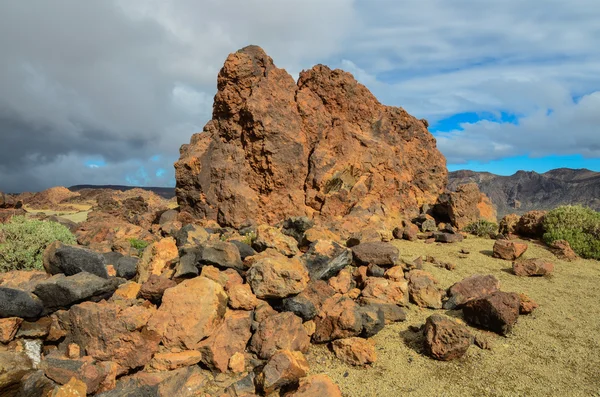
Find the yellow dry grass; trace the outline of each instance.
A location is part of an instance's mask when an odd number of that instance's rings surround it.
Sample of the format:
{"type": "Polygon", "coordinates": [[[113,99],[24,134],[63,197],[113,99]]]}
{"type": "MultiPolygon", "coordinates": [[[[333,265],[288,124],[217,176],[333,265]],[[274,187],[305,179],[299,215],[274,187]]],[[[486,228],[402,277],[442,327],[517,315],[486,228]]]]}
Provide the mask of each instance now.
{"type": "Polygon", "coordinates": [[[558,260],[541,245],[531,242],[524,256],[546,258],[555,263],[555,272],[551,277],[537,278],[521,278],[510,273],[511,263],[490,257],[494,240],[470,237],[461,243],[441,245],[402,241],[394,242],[399,248],[404,259],[411,260],[420,255],[431,255],[439,260],[456,263],[456,270],[448,271],[426,263],[424,269],[434,274],[443,289],[472,274],[493,274],[500,280],[502,290],[525,293],[540,304],[540,308],[528,316],[521,316],[511,335],[504,337],[471,328],[473,333],[483,335],[491,341],[492,350],[481,350],[473,345],[464,357],[452,362],[439,362],[424,356],[420,351],[422,344],[421,336],[409,330],[409,325],[422,325],[427,317],[436,312],[460,318],[460,311],[453,311],[420,309],[411,305],[405,322],[389,325],[375,337],[378,359],[371,368],[355,368],[342,363],[324,346],[313,346],[308,355],[312,373],[323,372],[329,374],[340,386],[345,397],[406,396],[600,396],[600,261],[580,260],[571,263],[558,260]],[[464,259],[459,257],[459,249],[469,250],[470,254],[464,259]]]}

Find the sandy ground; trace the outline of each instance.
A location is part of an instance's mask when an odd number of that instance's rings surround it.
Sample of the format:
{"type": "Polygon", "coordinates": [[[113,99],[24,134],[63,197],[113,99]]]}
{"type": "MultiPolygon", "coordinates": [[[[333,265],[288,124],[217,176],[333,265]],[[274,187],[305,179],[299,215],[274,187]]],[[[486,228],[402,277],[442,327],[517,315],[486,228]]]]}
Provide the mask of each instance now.
{"type": "MultiPolygon", "coordinates": [[[[539,303],[541,307],[528,316],[521,316],[511,335],[504,337],[471,328],[473,333],[485,335],[491,343],[491,351],[472,346],[464,357],[452,362],[439,362],[424,356],[421,351],[422,341],[420,334],[409,331],[409,325],[420,326],[428,316],[437,311],[410,306],[406,322],[388,325],[375,338],[379,360],[369,368],[357,368],[346,365],[335,357],[325,345],[311,347],[308,357],[312,373],[326,372],[339,384],[345,397],[404,396],[600,396],[600,262],[585,260],[570,262],[558,261],[551,253],[537,243],[531,242],[524,258],[548,258],[556,264],[553,276],[540,278],[521,278],[510,273],[511,262],[491,258],[493,240],[471,237],[460,243],[447,245],[425,244],[421,242],[396,241],[402,257],[409,261],[420,255],[432,255],[438,260],[456,263],[456,270],[450,271],[425,263],[424,269],[434,274],[443,289],[472,274],[494,274],[501,282],[501,289],[510,292],[523,292],[539,303]],[[464,248],[471,251],[467,258],[459,258],[459,250],[464,248]]],[[[450,316],[460,317],[460,311],[437,310],[450,316]]]]}
{"type": "Polygon", "coordinates": [[[33,209],[26,206],[24,208],[28,213],[33,214],[43,213],[49,216],[55,215],[72,221],[76,223],[84,222],[87,218],[88,214],[91,210],[92,206],[91,204],[68,204],[69,207],[77,209],[79,211],[60,211],[45,209],[33,209]]]}

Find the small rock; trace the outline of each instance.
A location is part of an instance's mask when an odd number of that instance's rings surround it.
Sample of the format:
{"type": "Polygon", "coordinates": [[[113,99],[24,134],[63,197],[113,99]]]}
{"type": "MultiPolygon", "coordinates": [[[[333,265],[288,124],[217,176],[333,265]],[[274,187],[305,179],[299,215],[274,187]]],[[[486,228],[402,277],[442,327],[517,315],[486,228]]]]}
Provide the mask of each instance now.
{"type": "Polygon", "coordinates": [[[489,339],[480,335],[475,334],[473,340],[475,345],[481,349],[486,350],[492,350],[491,343],[489,339]]]}
{"type": "Polygon", "coordinates": [[[371,264],[384,267],[390,267],[396,265],[399,259],[399,250],[392,244],[385,242],[365,242],[351,248],[354,256],[354,259],[358,265],[363,265],[365,266],[371,264]]]}
{"type": "Polygon", "coordinates": [[[465,304],[463,311],[465,320],[469,323],[495,332],[502,335],[506,335],[511,331],[519,316],[520,304],[520,297],[515,293],[509,293],[498,291],[488,296],[479,299],[473,300],[465,304]]]}
{"type": "Polygon", "coordinates": [[[175,237],[177,246],[182,248],[189,247],[195,247],[204,244],[209,238],[209,233],[203,228],[193,224],[189,224],[182,227],[179,231],[175,233],[175,237]]]}
{"type": "Polygon", "coordinates": [[[421,307],[426,307],[434,309],[438,309],[442,308],[442,294],[436,285],[438,282],[430,273],[420,270],[414,270],[409,271],[406,276],[408,280],[408,288],[410,299],[411,301],[421,307]]]}
{"type": "Polygon", "coordinates": [[[258,299],[252,292],[250,285],[246,284],[235,284],[228,289],[227,293],[229,297],[229,305],[232,309],[249,310],[253,310],[258,304],[258,299]]]}
{"type": "Polygon", "coordinates": [[[237,247],[242,261],[246,258],[251,256],[256,255],[256,251],[249,245],[241,241],[236,240],[232,240],[231,243],[233,244],[237,247]]]}
{"type": "Polygon", "coordinates": [[[437,360],[447,361],[456,359],[462,357],[467,351],[472,342],[473,337],[465,326],[458,323],[452,320],[447,317],[435,314],[427,318],[423,332],[425,336],[424,345],[426,353],[437,360]]]}
{"type": "Polygon", "coordinates": [[[376,277],[368,277],[361,293],[361,296],[368,298],[374,298],[385,302],[407,306],[409,301],[408,287],[408,283],[406,280],[398,281],[393,281],[388,279],[376,277]]]}
{"type": "Polygon", "coordinates": [[[153,243],[144,249],[142,256],[138,264],[137,269],[138,277],[137,282],[142,284],[148,280],[151,274],[158,275],[158,276],[163,275],[169,279],[174,273],[173,267],[179,257],[177,245],[172,237],[168,237],[153,243]]]}
{"type": "Polygon", "coordinates": [[[266,225],[260,225],[257,229],[257,236],[253,244],[253,248],[259,252],[261,252],[269,248],[271,248],[277,251],[283,255],[291,257],[299,253],[298,242],[292,237],[285,235],[277,228],[266,225]]]}
{"type": "Polygon", "coordinates": [[[116,270],[116,276],[122,278],[129,280],[133,279],[137,274],[137,266],[139,258],[134,257],[124,256],[118,259],[114,266],[116,270]]]}
{"type": "Polygon", "coordinates": [[[577,254],[573,251],[568,241],[564,240],[556,240],[550,244],[551,250],[557,258],[563,260],[568,261],[572,261],[578,258],[577,254]]]}
{"type": "Polygon", "coordinates": [[[519,294],[520,301],[519,312],[520,314],[525,315],[530,314],[534,310],[539,307],[539,305],[525,294],[521,293],[522,294],[519,294]]]}
{"type": "Polygon", "coordinates": [[[430,219],[426,219],[421,225],[421,231],[424,232],[430,232],[437,231],[437,226],[434,220],[430,219]]]}
{"type": "Polygon", "coordinates": [[[147,281],[142,284],[139,293],[140,298],[148,300],[153,303],[159,305],[162,299],[164,292],[168,289],[177,286],[176,282],[165,277],[152,274],[149,277],[147,281]]]}
{"type": "Polygon", "coordinates": [[[18,338],[29,338],[44,339],[48,336],[53,320],[49,317],[43,317],[38,320],[34,322],[23,321],[16,336],[18,338]]]}
{"type": "Polygon", "coordinates": [[[367,267],[367,276],[372,277],[384,277],[386,270],[378,266],[373,264],[369,264],[367,267]]]}
{"type": "Polygon", "coordinates": [[[233,269],[227,269],[222,271],[217,268],[213,266],[206,265],[202,267],[201,277],[202,276],[214,281],[220,285],[226,290],[229,290],[232,286],[237,285],[243,284],[243,279],[237,271],[233,269]]]}
{"type": "Polygon", "coordinates": [[[314,226],[314,222],[307,217],[303,216],[299,217],[294,217],[286,219],[283,224],[282,231],[283,234],[293,237],[298,243],[302,242],[305,232],[310,229],[314,226]]]}
{"type": "Polygon", "coordinates": [[[353,300],[345,296],[335,295],[324,302],[322,310],[315,318],[316,330],[312,338],[314,342],[319,343],[327,342],[338,339],[356,336],[360,335],[363,330],[363,321],[359,305],[353,300]]]}
{"type": "Polygon", "coordinates": [[[337,275],[343,269],[352,263],[352,251],[348,248],[344,247],[336,242],[328,240],[319,240],[311,244],[307,252],[301,257],[304,263],[309,272],[311,279],[316,280],[327,280],[337,275]]]}
{"type": "Polygon", "coordinates": [[[454,243],[463,241],[464,237],[460,234],[456,234],[444,232],[436,232],[435,231],[434,236],[436,242],[447,243],[454,243]]]}
{"type": "Polygon", "coordinates": [[[358,366],[364,366],[375,362],[377,358],[374,341],[367,339],[356,337],[350,337],[352,338],[339,339],[332,342],[332,347],[336,357],[348,364],[358,366]]]}
{"type": "Polygon", "coordinates": [[[494,275],[473,275],[462,280],[454,284],[447,290],[448,300],[444,303],[443,308],[448,310],[452,310],[460,307],[471,300],[478,299],[491,294],[499,290],[500,286],[499,280],[494,275]]]}
{"type": "Polygon", "coordinates": [[[493,249],[493,257],[513,261],[521,257],[528,247],[527,244],[508,240],[496,240],[493,249]]]}
{"type": "Polygon", "coordinates": [[[81,357],[81,351],[80,346],[74,343],[70,343],[67,347],[67,357],[71,359],[77,359],[81,357]]]}
{"type": "Polygon", "coordinates": [[[21,290],[10,288],[0,287],[0,318],[16,317],[25,318],[35,318],[42,314],[44,308],[42,303],[35,295],[21,290]]]}
{"type": "Polygon", "coordinates": [[[199,363],[202,357],[202,353],[195,350],[185,350],[185,351],[173,353],[159,353],[155,354],[151,361],[147,364],[145,370],[150,372],[159,371],[170,371],[178,368],[190,366],[199,363]]]}
{"type": "Polygon", "coordinates": [[[344,294],[356,287],[356,283],[352,276],[351,269],[345,268],[339,272],[337,276],[333,277],[328,280],[329,285],[338,293],[344,294]]]}
{"type": "Polygon", "coordinates": [[[304,321],[312,320],[321,310],[324,302],[336,293],[324,280],[316,280],[309,283],[306,289],[296,295],[284,298],[282,302],[282,311],[292,312],[301,317],[304,321]]]}
{"type": "Polygon", "coordinates": [[[70,381],[62,386],[58,386],[54,389],[50,395],[50,397],[82,397],[87,395],[87,387],[85,383],[73,377],[70,381]]]}
{"type": "Polygon", "coordinates": [[[406,311],[401,307],[395,304],[382,301],[377,299],[361,297],[359,302],[361,306],[360,310],[363,320],[363,331],[360,336],[368,337],[372,336],[379,332],[383,328],[383,324],[387,324],[406,320],[406,311]],[[381,311],[383,315],[383,322],[378,317],[377,311],[381,311]],[[365,315],[365,310],[368,314],[368,321],[365,315]]]}
{"type": "Polygon", "coordinates": [[[111,298],[113,300],[118,299],[122,299],[129,300],[136,299],[138,295],[142,285],[138,283],[133,281],[129,281],[119,286],[111,298]]]}
{"type": "Polygon", "coordinates": [[[6,318],[0,319],[0,343],[6,344],[13,340],[23,320],[22,318],[15,317],[6,318]]]}
{"type": "Polygon", "coordinates": [[[280,350],[273,355],[266,364],[258,378],[258,382],[261,386],[263,390],[267,395],[285,386],[298,382],[299,379],[306,376],[309,370],[309,366],[304,356],[301,352],[297,351],[280,350]]]}
{"type": "Polygon", "coordinates": [[[326,375],[322,374],[313,375],[300,379],[299,388],[295,391],[287,394],[286,397],[342,397],[342,394],[338,386],[326,375]]]}
{"type": "Polygon", "coordinates": [[[537,259],[529,259],[521,260],[513,262],[513,271],[515,275],[524,277],[539,276],[543,276],[548,275],[552,273],[554,269],[554,264],[545,260],[535,258],[537,259]]]}
{"type": "Polygon", "coordinates": [[[228,366],[229,370],[233,372],[234,373],[241,373],[245,371],[245,358],[244,354],[240,352],[237,352],[233,354],[229,360],[228,366]]]}

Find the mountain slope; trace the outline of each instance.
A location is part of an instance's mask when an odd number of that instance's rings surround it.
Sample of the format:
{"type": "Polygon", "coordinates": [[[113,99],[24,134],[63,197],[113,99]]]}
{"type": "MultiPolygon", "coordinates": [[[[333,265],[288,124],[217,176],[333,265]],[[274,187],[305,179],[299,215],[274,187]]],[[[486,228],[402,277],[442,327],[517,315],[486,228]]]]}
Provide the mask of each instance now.
{"type": "Polygon", "coordinates": [[[477,183],[481,191],[488,195],[497,209],[499,218],[511,212],[519,214],[532,210],[539,209],[548,210],[560,205],[569,204],[581,204],[600,211],[600,172],[596,172],[585,169],[577,169],[559,168],[541,174],[531,171],[520,171],[510,176],[501,176],[486,172],[478,172],[462,170],[449,173],[449,190],[455,190],[458,185],[471,182],[477,183]]]}

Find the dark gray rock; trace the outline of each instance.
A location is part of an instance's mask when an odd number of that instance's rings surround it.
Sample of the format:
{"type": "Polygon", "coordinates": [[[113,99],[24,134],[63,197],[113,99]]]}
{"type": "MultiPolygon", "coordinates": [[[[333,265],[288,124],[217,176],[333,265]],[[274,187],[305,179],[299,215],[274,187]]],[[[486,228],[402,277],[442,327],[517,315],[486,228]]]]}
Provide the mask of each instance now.
{"type": "Polygon", "coordinates": [[[239,250],[235,244],[228,242],[216,241],[206,243],[203,247],[200,258],[200,263],[203,264],[214,265],[226,268],[243,269],[244,267],[241,258],[239,250]]]}
{"type": "Polygon", "coordinates": [[[107,252],[100,254],[104,257],[106,265],[111,265],[116,266],[117,263],[119,259],[121,259],[124,255],[118,252],[110,251],[112,252],[107,252]]]}
{"type": "Polygon", "coordinates": [[[428,219],[426,219],[421,225],[420,227],[422,232],[430,232],[435,231],[437,230],[437,226],[434,220],[428,219]]]}
{"type": "Polygon", "coordinates": [[[37,370],[26,375],[22,378],[18,389],[13,396],[18,397],[47,397],[55,388],[56,384],[45,376],[44,371],[41,370],[37,370]]]}
{"type": "Polygon", "coordinates": [[[434,236],[436,242],[449,243],[453,243],[460,242],[464,239],[462,235],[457,233],[458,234],[443,232],[436,232],[435,231],[434,236]]]}
{"type": "Polygon", "coordinates": [[[317,241],[312,244],[307,252],[301,257],[307,269],[312,280],[326,280],[337,275],[341,270],[352,263],[352,251],[335,242],[329,242],[317,241]]]}
{"type": "Polygon", "coordinates": [[[374,264],[369,264],[367,270],[367,276],[374,277],[384,277],[385,273],[385,269],[382,268],[374,264]]]}
{"type": "Polygon", "coordinates": [[[323,304],[327,299],[335,294],[335,290],[322,280],[316,280],[310,282],[305,290],[294,296],[283,298],[281,306],[282,311],[287,311],[292,312],[307,321],[313,319],[319,312],[323,304]]]}
{"type": "Polygon", "coordinates": [[[241,259],[243,260],[247,257],[251,256],[256,255],[256,251],[249,245],[243,242],[235,240],[234,240],[230,242],[235,245],[238,249],[240,254],[241,259]]]}
{"type": "Polygon", "coordinates": [[[390,303],[373,298],[368,298],[362,297],[359,302],[361,306],[370,306],[379,309],[383,312],[384,318],[386,322],[397,322],[406,320],[406,311],[402,308],[394,303],[390,303]]]}
{"type": "Polygon", "coordinates": [[[301,216],[299,217],[291,217],[284,221],[282,229],[282,233],[292,237],[298,241],[298,243],[301,243],[305,232],[314,226],[314,222],[305,216],[301,216]]]}
{"type": "Polygon", "coordinates": [[[27,318],[36,318],[40,316],[44,308],[42,302],[35,296],[27,292],[21,290],[3,287],[0,287],[0,318],[14,317],[27,318]]]}
{"type": "Polygon", "coordinates": [[[392,244],[385,242],[366,242],[355,246],[352,249],[354,259],[358,265],[367,265],[372,264],[384,267],[391,267],[396,265],[399,260],[399,250],[392,244]]]}
{"type": "Polygon", "coordinates": [[[364,305],[366,306],[361,306],[358,310],[361,316],[362,320],[363,327],[362,331],[361,336],[368,338],[375,335],[383,329],[385,325],[385,316],[383,310],[375,305],[364,305]]]}
{"type": "Polygon", "coordinates": [[[129,377],[125,377],[118,380],[114,389],[95,395],[98,397],[160,397],[158,389],[158,385],[150,385],[144,383],[139,379],[129,377]]]}
{"type": "Polygon", "coordinates": [[[47,254],[44,262],[47,272],[51,274],[64,274],[67,276],[71,276],[81,272],[87,272],[103,278],[108,278],[106,267],[106,261],[103,255],[87,249],[79,247],[66,245],[60,245],[47,254]]]}
{"type": "Polygon", "coordinates": [[[188,248],[180,250],[180,259],[178,263],[175,268],[174,278],[192,278],[200,275],[199,268],[201,266],[199,261],[201,256],[202,249],[200,246],[195,248],[188,248]]]}
{"type": "Polygon", "coordinates": [[[177,221],[179,213],[175,210],[173,209],[169,209],[171,210],[164,211],[161,215],[158,224],[163,225],[169,222],[176,221],[177,221]]]}
{"type": "Polygon", "coordinates": [[[68,277],[63,274],[58,274],[38,284],[33,292],[43,303],[45,313],[49,313],[64,308],[68,308],[73,305],[80,302],[89,300],[98,301],[109,298],[124,280],[115,278],[109,279],[102,278],[90,273],[82,272],[68,277]]]}
{"type": "Polygon", "coordinates": [[[123,278],[129,280],[133,279],[137,274],[137,265],[140,258],[134,257],[125,257],[120,258],[114,266],[116,271],[116,277],[123,278]]]}
{"type": "Polygon", "coordinates": [[[509,293],[500,291],[496,291],[490,295],[466,303],[463,309],[464,318],[469,324],[487,329],[502,335],[507,335],[516,323],[519,317],[520,301],[519,295],[515,293],[509,293]]]}

